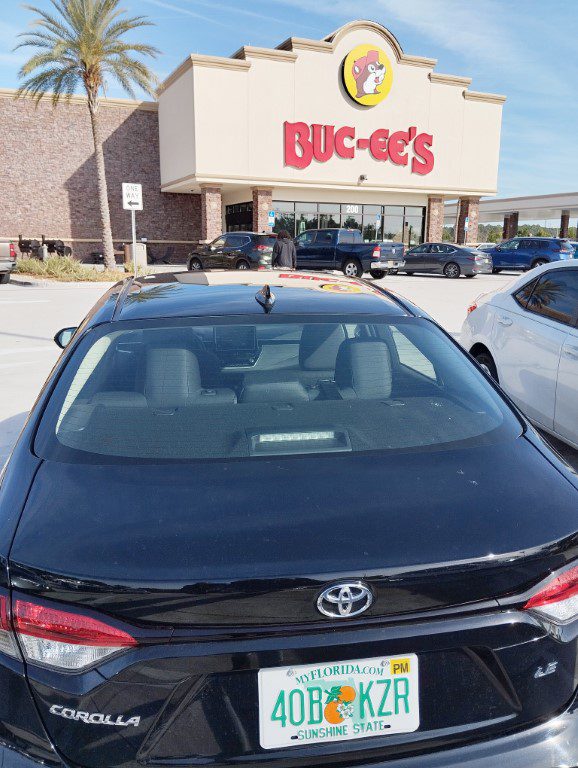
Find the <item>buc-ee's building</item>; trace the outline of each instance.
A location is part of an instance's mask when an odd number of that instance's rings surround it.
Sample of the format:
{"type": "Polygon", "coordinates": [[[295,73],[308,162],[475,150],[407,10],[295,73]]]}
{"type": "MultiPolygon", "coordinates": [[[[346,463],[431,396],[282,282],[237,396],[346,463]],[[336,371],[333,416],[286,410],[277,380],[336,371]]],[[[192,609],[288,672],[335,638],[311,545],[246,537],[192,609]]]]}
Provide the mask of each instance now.
{"type": "MultiPolygon", "coordinates": [[[[479,197],[496,193],[503,96],[469,90],[471,79],[434,72],[436,60],[404,53],[394,35],[379,24],[354,20],[322,40],[290,38],[273,49],[244,46],[230,57],[192,55],[160,85],[158,103],[104,100],[102,114],[114,240],[129,240],[130,222],[121,205],[121,181],[143,183],[145,209],[138,219],[138,231],[161,253],[166,247],[182,258],[194,242],[210,240],[224,231],[286,229],[295,235],[309,228],[340,226],[361,228],[366,239],[399,239],[409,244],[442,238],[444,200],[458,198],[457,230],[459,241],[476,241],[479,197]]],[[[0,234],[58,238],[71,243],[76,254],[84,256],[99,244],[99,218],[88,117],[81,97],[55,111],[45,105],[36,111],[31,103],[3,91],[0,101],[0,139],[4,151],[0,174],[7,175],[13,192],[0,212],[0,234]]]]}

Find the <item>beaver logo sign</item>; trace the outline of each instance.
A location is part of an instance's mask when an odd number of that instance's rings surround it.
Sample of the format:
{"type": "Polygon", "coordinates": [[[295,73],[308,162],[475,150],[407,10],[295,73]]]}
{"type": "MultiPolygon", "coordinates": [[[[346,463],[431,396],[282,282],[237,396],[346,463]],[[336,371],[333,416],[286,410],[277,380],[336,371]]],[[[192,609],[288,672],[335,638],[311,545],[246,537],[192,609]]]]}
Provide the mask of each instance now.
{"type": "Polygon", "coordinates": [[[343,78],[344,86],[350,97],[356,102],[364,106],[374,106],[382,101],[388,94],[392,86],[393,74],[391,64],[384,51],[372,45],[365,44],[355,47],[345,58],[343,64],[343,78]]]}

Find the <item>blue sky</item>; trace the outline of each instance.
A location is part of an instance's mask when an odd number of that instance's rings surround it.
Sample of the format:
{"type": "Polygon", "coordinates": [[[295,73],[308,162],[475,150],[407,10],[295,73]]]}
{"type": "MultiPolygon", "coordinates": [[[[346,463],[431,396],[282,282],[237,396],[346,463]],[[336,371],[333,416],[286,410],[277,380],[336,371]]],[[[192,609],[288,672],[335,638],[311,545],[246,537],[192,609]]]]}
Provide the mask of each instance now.
{"type": "MultiPolygon", "coordinates": [[[[191,52],[228,56],[244,44],[273,47],[290,36],[321,38],[352,18],[368,18],[380,22],[394,33],[406,52],[439,59],[436,71],[473,77],[472,89],[500,93],[509,97],[504,109],[499,185],[499,196],[578,191],[578,149],[576,145],[578,118],[578,0],[396,0],[225,0],[124,0],[128,12],[146,14],[155,25],[140,34],[163,52],[154,65],[158,75],[162,80],[191,52]]],[[[14,0],[0,0],[0,87],[17,87],[17,72],[26,54],[12,51],[18,33],[26,28],[32,15],[14,0]]],[[[109,95],[122,95],[120,90],[111,86],[109,95]]],[[[35,0],[40,7],[48,7],[48,0],[35,0]]]]}

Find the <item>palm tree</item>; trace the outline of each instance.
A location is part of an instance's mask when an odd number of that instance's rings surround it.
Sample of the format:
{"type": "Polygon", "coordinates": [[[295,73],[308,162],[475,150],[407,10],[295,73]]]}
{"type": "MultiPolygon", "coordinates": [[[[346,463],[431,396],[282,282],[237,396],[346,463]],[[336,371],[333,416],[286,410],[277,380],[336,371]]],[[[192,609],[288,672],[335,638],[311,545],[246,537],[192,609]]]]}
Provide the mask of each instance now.
{"type": "Polygon", "coordinates": [[[33,6],[25,6],[36,15],[32,30],[21,34],[22,40],[16,48],[29,47],[37,50],[20,70],[21,85],[16,96],[29,95],[38,102],[49,93],[54,107],[62,100],[68,100],[81,87],[85,89],[93,136],[101,219],[105,267],[114,269],[115,265],[102,139],[98,118],[99,98],[106,90],[108,77],[116,80],[133,99],[137,87],[154,96],[156,77],[137,56],[156,56],[159,51],[150,45],[124,41],[126,35],[134,30],[152,24],[144,16],[127,17],[119,6],[120,0],[50,0],[52,10],[43,10],[33,6]]]}

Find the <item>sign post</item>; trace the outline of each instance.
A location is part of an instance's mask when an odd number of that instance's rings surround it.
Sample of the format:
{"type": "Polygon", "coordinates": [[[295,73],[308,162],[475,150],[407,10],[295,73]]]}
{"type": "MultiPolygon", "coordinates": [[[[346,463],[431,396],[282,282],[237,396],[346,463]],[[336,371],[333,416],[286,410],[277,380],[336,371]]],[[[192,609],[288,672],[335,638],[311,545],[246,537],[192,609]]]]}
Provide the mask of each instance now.
{"type": "Polygon", "coordinates": [[[131,211],[132,244],[133,266],[135,278],[137,274],[136,245],[136,219],[135,214],[136,210],[143,211],[142,192],[142,184],[122,183],[123,209],[131,211]]]}
{"type": "Polygon", "coordinates": [[[275,211],[273,210],[269,210],[268,213],[268,227],[273,228],[275,224],[275,211]]]}

